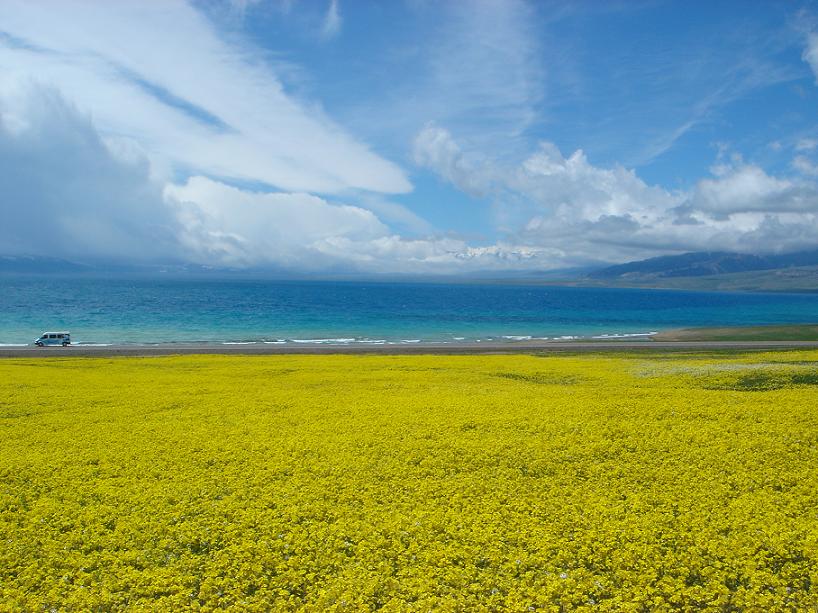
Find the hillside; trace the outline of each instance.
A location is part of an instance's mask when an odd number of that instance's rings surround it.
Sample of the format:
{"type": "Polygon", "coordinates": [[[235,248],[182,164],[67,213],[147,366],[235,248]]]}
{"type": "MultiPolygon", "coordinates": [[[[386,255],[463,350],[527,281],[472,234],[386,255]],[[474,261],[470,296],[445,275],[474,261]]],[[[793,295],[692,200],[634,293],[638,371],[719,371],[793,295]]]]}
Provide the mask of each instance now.
{"type": "Polygon", "coordinates": [[[818,291],[818,250],[786,254],[760,255],[725,252],[696,252],[673,256],[664,256],[605,267],[592,271],[577,279],[565,281],[569,285],[592,287],[628,287],[677,289],[711,291],[818,291]]]}
{"type": "Polygon", "coordinates": [[[725,252],[695,252],[672,256],[663,256],[611,266],[591,272],[587,276],[593,279],[661,278],[694,277],[804,267],[818,266],[818,249],[787,254],[760,255],[725,252]]]}

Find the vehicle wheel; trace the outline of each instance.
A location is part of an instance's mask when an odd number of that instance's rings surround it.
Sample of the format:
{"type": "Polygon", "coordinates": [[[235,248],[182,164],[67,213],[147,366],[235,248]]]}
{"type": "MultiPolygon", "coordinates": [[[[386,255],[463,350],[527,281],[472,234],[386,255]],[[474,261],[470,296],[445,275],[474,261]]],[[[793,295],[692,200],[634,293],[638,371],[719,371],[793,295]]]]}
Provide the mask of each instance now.
{"type": "Polygon", "coordinates": [[[43,347],[43,344],[39,342],[35,343],[35,345],[39,347],[43,347]]]}
{"type": "Polygon", "coordinates": [[[63,347],[67,347],[69,344],[70,343],[63,342],[62,345],[63,347]]]}

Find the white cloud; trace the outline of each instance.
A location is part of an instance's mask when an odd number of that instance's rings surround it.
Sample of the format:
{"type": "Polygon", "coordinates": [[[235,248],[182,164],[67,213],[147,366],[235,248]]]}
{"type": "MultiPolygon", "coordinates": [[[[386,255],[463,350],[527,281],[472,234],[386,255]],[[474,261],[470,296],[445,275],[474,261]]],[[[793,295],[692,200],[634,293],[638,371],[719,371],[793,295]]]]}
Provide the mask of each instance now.
{"type": "MultiPolygon", "coordinates": [[[[387,196],[412,189],[405,172],[354,138],[315,105],[286,92],[275,66],[258,50],[224,34],[191,4],[176,0],[159,3],[8,0],[0,4],[0,182],[3,186],[0,250],[82,258],[184,260],[216,265],[281,267],[293,270],[347,270],[445,273],[479,269],[538,268],[600,260],[624,260],[670,252],[701,249],[772,250],[815,246],[818,241],[818,188],[811,178],[818,173],[810,158],[799,154],[791,164],[800,174],[774,176],[737,158],[714,167],[714,173],[683,193],[652,186],[624,166],[595,166],[581,149],[565,156],[553,143],[542,143],[532,154],[525,135],[540,114],[545,82],[540,40],[531,24],[534,9],[524,2],[492,0],[430,7],[440,21],[412,56],[417,69],[402,79],[397,104],[378,102],[397,121],[412,125],[414,160],[474,197],[491,200],[503,240],[481,247],[438,233],[428,222],[387,196]],[[32,241],[41,232],[52,238],[32,241]]],[[[761,66],[736,75],[733,83],[702,106],[702,118],[724,101],[772,79],[761,66]]],[[[330,0],[323,20],[324,36],[338,36],[343,24],[338,0],[330,0]]],[[[818,75],[818,37],[811,35],[804,56],[818,75]]],[[[798,152],[813,151],[817,142],[806,138],[795,146],[798,152]]],[[[255,0],[233,0],[234,9],[243,13],[255,0]]],[[[695,114],[668,142],[703,119],[695,114]]]]}
{"type": "Polygon", "coordinates": [[[55,255],[72,258],[130,260],[172,260],[180,256],[176,238],[180,227],[175,215],[165,204],[160,183],[152,180],[147,160],[123,145],[114,153],[99,135],[90,120],[65,103],[54,90],[35,89],[12,100],[0,98],[0,220],[0,247],[4,253],[55,255]]]}
{"type": "Polygon", "coordinates": [[[246,13],[249,8],[259,3],[262,0],[228,0],[228,3],[233,10],[238,14],[243,17],[246,13]]]}
{"type": "Polygon", "coordinates": [[[437,233],[435,227],[428,221],[415,213],[406,206],[374,194],[355,194],[355,201],[359,206],[371,211],[391,226],[414,235],[431,235],[437,233]]]}
{"type": "Polygon", "coordinates": [[[344,237],[331,238],[315,245],[319,250],[336,261],[346,260],[361,270],[372,272],[393,272],[439,274],[454,274],[473,271],[496,271],[543,268],[553,263],[554,251],[538,247],[522,246],[502,242],[484,247],[473,247],[458,239],[448,238],[406,240],[396,235],[391,235],[368,241],[357,241],[344,237]]]}
{"type": "Polygon", "coordinates": [[[538,118],[539,107],[544,95],[545,72],[539,32],[536,26],[536,9],[524,0],[475,0],[463,2],[410,2],[406,28],[388,38],[390,44],[368,61],[368,83],[372,82],[372,93],[363,100],[358,100],[348,114],[360,129],[405,146],[429,122],[447,126],[457,135],[459,144],[466,153],[479,150],[490,150],[516,156],[526,139],[525,134],[538,118]],[[415,24],[422,24],[420,35],[411,34],[415,24]]]}
{"type": "Polygon", "coordinates": [[[464,271],[545,268],[605,260],[624,260],[670,252],[709,249],[748,251],[790,250],[815,246],[818,233],[818,188],[810,181],[792,177],[776,177],[738,159],[719,165],[718,175],[703,180],[687,192],[674,193],[645,183],[633,171],[620,167],[603,168],[593,165],[581,150],[565,157],[553,144],[544,143],[520,165],[510,165],[487,159],[466,161],[458,145],[445,129],[431,125],[416,144],[416,156],[457,186],[471,193],[480,190],[494,201],[506,238],[492,245],[475,246],[455,237],[434,236],[424,222],[398,204],[359,194],[360,207],[297,192],[266,193],[237,188],[211,178],[196,175],[179,185],[156,173],[138,145],[131,140],[98,133],[91,119],[64,101],[55,90],[36,88],[19,91],[17,96],[0,96],[0,182],[5,188],[0,204],[0,243],[5,253],[31,253],[71,258],[140,261],[189,261],[219,266],[254,266],[301,271],[455,273],[464,271]],[[408,239],[395,233],[381,218],[400,221],[426,237],[408,239]]]}
{"type": "Polygon", "coordinates": [[[818,34],[814,33],[810,33],[807,35],[806,46],[802,54],[802,59],[808,63],[813,73],[816,77],[816,83],[818,83],[818,34]]]}
{"type": "Polygon", "coordinates": [[[505,245],[474,249],[461,240],[445,237],[406,239],[394,233],[378,216],[390,217],[418,230],[429,230],[424,221],[396,203],[361,196],[367,208],[329,201],[306,193],[249,191],[201,176],[193,176],[180,184],[168,183],[165,177],[153,175],[147,158],[132,141],[100,136],[91,118],[67,103],[54,89],[34,88],[19,91],[16,97],[0,96],[0,183],[4,191],[0,203],[0,246],[3,254],[32,254],[90,261],[158,263],[191,262],[215,266],[254,267],[293,271],[399,272],[452,273],[465,270],[513,268],[532,258],[532,250],[505,245]]]}
{"type": "Polygon", "coordinates": [[[324,19],[322,30],[322,34],[324,38],[333,38],[340,34],[342,25],[342,18],[340,13],[339,0],[330,0],[328,6],[324,19]]]}
{"type": "Polygon", "coordinates": [[[469,161],[448,131],[433,124],[428,124],[417,135],[414,142],[413,153],[415,162],[419,165],[433,170],[469,194],[476,196],[484,196],[490,179],[476,170],[480,163],[476,160],[469,161]]]}
{"type": "Polygon", "coordinates": [[[192,259],[200,263],[239,266],[282,267],[292,270],[309,271],[399,272],[448,274],[472,270],[499,270],[544,264],[544,249],[501,244],[484,247],[472,247],[462,240],[446,237],[407,239],[391,232],[371,211],[359,207],[332,203],[308,194],[271,194],[248,192],[200,177],[193,177],[185,185],[166,188],[166,199],[179,209],[183,230],[179,238],[192,259]]]}
{"type": "Polygon", "coordinates": [[[714,179],[704,179],[699,182],[687,205],[695,210],[719,216],[751,212],[763,212],[774,214],[789,212],[818,212],[818,191],[814,185],[793,180],[773,177],[764,172],[759,166],[743,165],[732,169],[729,173],[714,179]]]}
{"type": "Polygon", "coordinates": [[[806,157],[802,155],[794,157],[792,164],[797,171],[805,175],[814,176],[818,176],[818,166],[806,157]]]}
{"type": "Polygon", "coordinates": [[[32,79],[59,89],[66,98],[92,113],[96,124],[104,134],[124,135],[135,139],[154,157],[185,171],[264,182],[282,189],[335,193],[350,189],[392,193],[405,192],[411,187],[401,169],[376,155],[330,120],[318,107],[300,102],[287,95],[273,71],[252,48],[243,48],[223,41],[206,18],[181,0],[168,0],[162,3],[57,1],[36,3],[11,0],[0,4],[0,24],[16,43],[0,38],[0,91],[8,90],[32,79]]]}
{"type": "Polygon", "coordinates": [[[457,133],[467,134],[472,145],[497,145],[521,135],[537,117],[536,106],[543,96],[543,75],[537,34],[533,27],[534,16],[532,7],[519,0],[482,0],[474,3],[451,3],[441,17],[443,24],[437,36],[429,46],[430,81],[428,93],[439,106],[427,117],[449,126],[455,126],[457,133]]]}
{"type": "Polygon", "coordinates": [[[257,193],[245,191],[202,177],[193,177],[182,186],[169,186],[165,191],[166,198],[179,205],[184,229],[180,238],[182,244],[192,252],[196,261],[243,266],[272,264],[297,268],[311,267],[325,262],[310,256],[321,250],[315,247],[324,241],[342,238],[363,243],[387,235],[389,230],[370,211],[354,206],[331,204],[318,197],[303,193],[257,193]]]}
{"type": "Polygon", "coordinates": [[[811,151],[818,147],[818,140],[811,138],[802,138],[797,141],[795,147],[796,151],[811,151]]]}
{"type": "Polygon", "coordinates": [[[701,180],[688,192],[674,192],[647,184],[633,172],[620,166],[602,168],[592,165],[581,149],[566,157],[552,143],[545,143],[522,164],[508,166],[498,161],[484,160],[480,166],[469,167],[458,163],[460,154],[457,145],[445,129],[438,127],[416,142],[416,157],[461,189],[470,193],[478,181],[492,196],[509,243],[522,247],[550,249],[551,265],[604,260],[621,261],[662,254],[696,250],[785,251],[818,246],[818,186],[810,181],[770,176],[759,167],[739,160],[718,166],[718,176],[701,180]]]}

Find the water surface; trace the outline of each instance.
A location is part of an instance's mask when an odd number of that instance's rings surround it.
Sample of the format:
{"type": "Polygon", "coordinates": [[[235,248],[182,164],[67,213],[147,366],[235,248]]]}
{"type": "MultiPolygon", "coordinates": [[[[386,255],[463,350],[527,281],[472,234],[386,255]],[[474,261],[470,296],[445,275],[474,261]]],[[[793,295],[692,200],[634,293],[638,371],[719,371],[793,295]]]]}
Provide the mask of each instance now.
{"type": "Polygon", "coordinates": [[[524,285],[172,279],[114,279],[51,277],[0,277],[0,344],[28,344],[44,330],[69,330],[75,343],[102,344],[194,342],[259,343],[386,343],[510,341],[528,339],[644,335],[678,327],[804,323],[818,320],[818,294],[708,292],[583,288],[524,285]]]}

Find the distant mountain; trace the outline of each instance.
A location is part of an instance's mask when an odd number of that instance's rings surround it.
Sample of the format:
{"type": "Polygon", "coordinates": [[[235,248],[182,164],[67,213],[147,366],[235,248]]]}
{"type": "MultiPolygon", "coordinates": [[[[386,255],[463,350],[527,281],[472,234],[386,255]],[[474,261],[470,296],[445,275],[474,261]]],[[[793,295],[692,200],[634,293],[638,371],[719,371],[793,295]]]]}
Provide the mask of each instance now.
{"type": "Polygon", "coordinates": [[[818,266],[818,250],[813,250],[786,254],[764,255],[743,254],[727,252],[696,252],[673,256],[663,256],[607,267],[588,273],[586,278],[601,280],[636,280],[663,279],[681,277],[696,277],[811,266],[818,266]]]}
{"type": "Polygon", "coordinates": [[[131,276],[201,276],[230,275],[242,272],[226,268],[216,268],[199,265],[174,262],[161,264],[126,263],[95,261],[80,263],[52,257],[25,255],[0,255],[0,274],[43,274],[47,275],[74,274],[110,276],[122,275],[131,276]]]}
{"type": "Polygon", "coordinates": [[[84,265],[56,258],[36,256],[7,256],[0,255],[0,273],[31,274],[49,274],[72,273],[85,272],[90,268],[84,265]]]}

